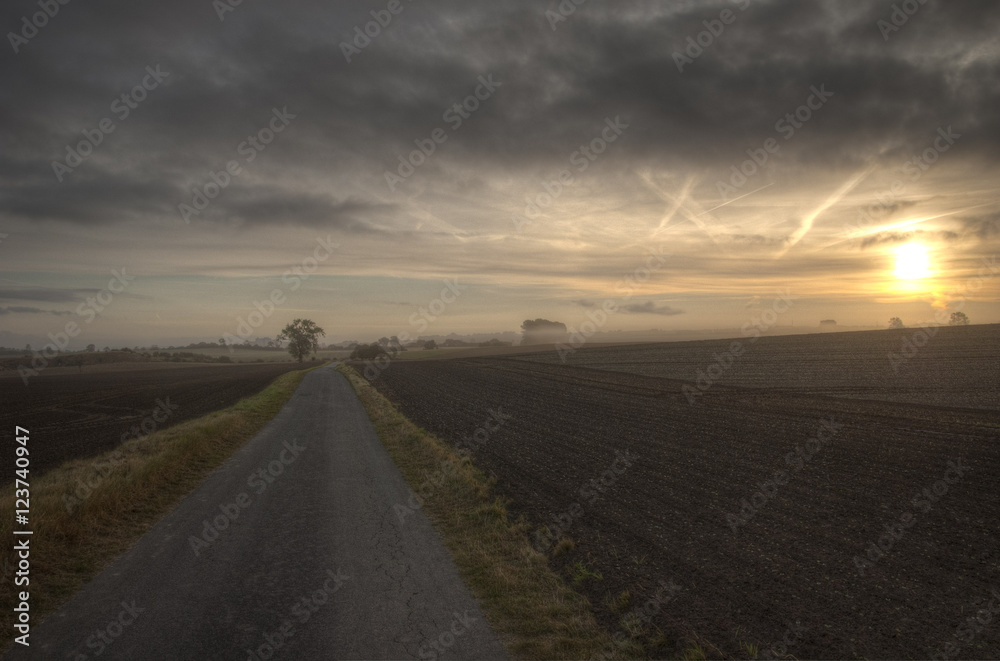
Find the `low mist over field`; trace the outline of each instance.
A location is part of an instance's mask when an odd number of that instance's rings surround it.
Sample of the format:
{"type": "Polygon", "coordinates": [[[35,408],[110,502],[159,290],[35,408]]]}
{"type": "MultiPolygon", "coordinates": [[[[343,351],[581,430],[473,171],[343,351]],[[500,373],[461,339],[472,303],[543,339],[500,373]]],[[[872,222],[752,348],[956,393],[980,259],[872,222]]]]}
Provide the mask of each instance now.
{"type": "Polygon", "coordinates": [[[7,52],[0,62],[3,129],[0,159],[0,347],[40,346],[72,320],[83,328],[71,347],[166,344],[275,335],[291,317],[314,318],[336,342],[410,333],[414,336],[517,332],[522,320],[544,317],[577,329],[608,302],[615,307],[600,331],[740,329],[783,291],[797,302],[777,325],[816,328],[826,319],[848,327],[885,327],[892,316],[908,324],[933,321],[937,311],[963,309],[973,323],[1000,323],[996,253],[1000,238],[996,192],[999,12],[994,2],[791,0],[572,2],[301,2],[47,3],[16,0],[0,10],[7,52]]]}

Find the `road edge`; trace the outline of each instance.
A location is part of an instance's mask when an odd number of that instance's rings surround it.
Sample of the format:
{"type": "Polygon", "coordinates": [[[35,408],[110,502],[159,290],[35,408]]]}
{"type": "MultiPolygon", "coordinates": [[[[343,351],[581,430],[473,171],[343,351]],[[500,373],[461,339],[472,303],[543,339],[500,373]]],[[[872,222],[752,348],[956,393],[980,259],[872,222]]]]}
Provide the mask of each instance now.
{"type": "Polygon", "coordinates": [[[493,482],[465,456],[460,456],[443,440],[418,427],[351,367],[342,363],[337,369],[348,379],[369,415],[379,437],[415,496],[395,515],[406,516],[408,510],[421,509],[441,536],[467,587],[479,603],[488,622],[514,659],[596,659],[635,658],[636,649],[613,639],[596,620],[590,600],[570,588],[562,578],[550,568],[547,556],[535,550],[528,536],[533,527],[522,518],[510,519],[505,502],[493,493],[493,482]]]}
{"type": "MultiPolygon", "coordinates": [[[[280,413],[307,373],[331,364],[327,364],[283,374],[258,393],[242,399],[231,406],[127,442],[110,451],[94,457],[70,460],[31,481],[32,512],[31,597],[32,628],[37,627],[120,555],[128,550],[156,523],[280,413]]],[[[14,484],[0,490],[0,535],[11,539],[14,519],[14,484]]],[[[11,613],[15,605],[15,590],[0,592],[0,610],[11,613]]],[[[13,643],[15,630],[5,626],[0,637],[0,650],[5,653],[13,643]]],[[[16,565],[15,551],[6,549],[3,570],[8,575],[16,565]]]]}

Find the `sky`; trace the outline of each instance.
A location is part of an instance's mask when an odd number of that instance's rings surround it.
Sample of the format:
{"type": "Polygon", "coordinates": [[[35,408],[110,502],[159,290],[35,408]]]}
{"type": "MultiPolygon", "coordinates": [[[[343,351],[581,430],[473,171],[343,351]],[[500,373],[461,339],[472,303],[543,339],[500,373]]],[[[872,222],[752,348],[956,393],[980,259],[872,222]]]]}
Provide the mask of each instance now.
{"type": "Polygon", "coordinates": [[[308,2],[180,0],[163,3],[8,0],[0,11],[0,81],[0,347],[42,341],[74,322],[80,329],[72,346],[272,336],[294,317],[309,317],[325,328],[329,340],[517,330],[524,319],[548,318],[576,328],[590,319],[601,330],[740,328],[783,295],[796,301],[779,324],[885,326],[894,315],[910,325],[959,308],[975,323],[1000,323],[1000,202],[996,197],[1000,132],[1000,4],[990,0],[904,2],[836,0],[636,1],[438,1],[308,2]]]}

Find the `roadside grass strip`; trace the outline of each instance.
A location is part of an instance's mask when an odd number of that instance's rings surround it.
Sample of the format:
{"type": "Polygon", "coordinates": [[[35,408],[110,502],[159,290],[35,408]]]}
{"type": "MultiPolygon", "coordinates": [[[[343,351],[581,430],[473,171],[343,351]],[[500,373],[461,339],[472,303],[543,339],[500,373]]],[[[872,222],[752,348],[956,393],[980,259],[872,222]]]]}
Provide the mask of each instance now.
{"type": "MultiPolygon", "coordinates": [[[[69,600],[71,596],[126,550],[247,441],[257,434],[284,406],[309,370],[285,373],[259,393],[243,399],[233,406],[124,443],[114,450],[95,457],[69,461],[43,475],[31,477],[31,585],[25,588],[31,592],[32,622],[37,624],[69,600]]],[[[14,483],[0,490],[0,537],[12,539],[15,504],[14,483]]],[[[10,614],[15,606],[14,576],[6,576],[0,594],[0,609],[10,614]]],[[[8,549],[2,561],[5,575],[17,566],[15,552],[8,549]]],[[[5,625],[0,646],[3,650],[11,645],[16,631],[5,625]]]]}
{"type": "MultiPolygon", "coordinates": [[[[529,537],[533,527],[523,518],[511,519],[504,501],[493,494],[493,481],[473,465],[469,458],[458,454],[440,439],[413,424],[352,368],[342,364],[339,369],[350,381],[366,409],[383,444],[415,494],[428,482],[428,475],[435,475],[433,493],[421,499],[420,508],[440,533],[464,581],[478,601],[493,630],[516,659],[550,659],[635,658],[635,648],[617,642],[596,622],[589,599],[570,588],[549,566],[548,557],[534,549],[529,537]]],[[[393,513],[406,517],[406,511],[393,513]]],[[[404,510],[413,508],[401,503],[404,510]]]]}

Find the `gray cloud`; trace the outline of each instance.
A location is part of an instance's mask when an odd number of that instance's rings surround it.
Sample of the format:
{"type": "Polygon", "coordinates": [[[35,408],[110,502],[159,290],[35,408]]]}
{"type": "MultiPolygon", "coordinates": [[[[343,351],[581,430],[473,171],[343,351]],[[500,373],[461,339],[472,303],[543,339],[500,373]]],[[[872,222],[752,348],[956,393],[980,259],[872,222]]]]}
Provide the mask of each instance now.
{"type": "MultiPolygon", "coordinates": [[[[122,297],[154,296],[158,306],[115,306],[115,333],[161,333],[157,310],[199,324],[234,301],[258,299],[257,283],[237,276],[279,277],[320,234],[343,245],[306,289],[325,276],[490,283],[498,299],[515,291],[504,306],[477,309],[461,324],[523,316],[523,297],[547,296],[551,302],[587,307],[616,294],[615,284],[645,262],[644,248],[661,244],[673,254],[648,282],[641,299],[692,301],[682,323],[719,323],[728,313],[715,296],[742,305],[747,296],[780,287],[840,301],[853,294],[876,306],[871,287],[895,276],[873,252],[912,237],[948,242],[950,265],[994,254],[998,239],[993,188],[1000,147],[1000,54],[996,46],[1000,7],[994,0],[926,1],[902,29],[885,42],[876,24],[900,0],[754,0],[701,56],[679,73],[673,56],[731,1],[587,2],[553,32],[545,16],[558,0],[405,2],[405,10],[348,65],[339,45],[370,19],[370,2],[241,3],[222,23],[207,0],[148,3],[95,0],[69,3],[19,53],[0,58],[0,229],[9,234],[0,249],[11,282],[62,287],[66,293],[19,294],[11,301],[76,302],[87,294],[71,285],[121,265],[146,278],[122,297]],[[781,146],[732,198],[722,199],[716,184],[771,138],[781,146]],[[188,226],[177,209],[235,160],[243,169],[188,226]],[[104,119],[112,118],[116,127],[60,184],[52,168],[104,119]],[[473,92],[479,76],[491,75],[503,85],[453,132],[443,113],[473,92]],[[519,229],[510,220],[569,167],[575,179],[530,226],[519,229]],[[392,193],[384,178],[437,129],[448,138],[392,193]],[[157,65],[170,75],[122,120],[110,105],[157,65]],[[618,118],[629,127],[583,172],[570,163],[603,130],[606,118],[618,118]],[[949,126],[962,137],[916,180],[903,169],[949,126]],[[775,124],[805,104],[815,85],[835,94],[786,140],[775,124]],[[242,147],[268,125],[274,108],[287,108],[296,118],[250,160],[242,147]],[[233,277],[211,290],[195,287],[171,298],[173,283],[153,276],[204,276],[233,277]],[[827,207],[824,201],[860,172],[870,172],[851,192],[827,207]],[[863,230],[884,233],[854,241],[864,209],[874,218],[863,230]],[[785,240],[812,226],[787,255],[785,240]],[[895,180],[906,190],[885,196],[895,180]]],[[[353,336],[361,337],[370,302],[418,295],[346,281],[353,336]]],[[[12,0],[0,6],[0,23],[14,29],[38,9],[36,0],[12,0]]],[[[636,303],[632,315],[681,314],[668,306],[636,303]]],[[[300,305],[323,309],[331,296],[300,305]]],[[[637,315],[623,323],[649,323],[637,315]]]]}
{"type": "Polygon", "coordinates": [[[1000,214],[993,214],[985,217],[967,218],[963,219],[963,230],[965,234],[973,236],[983,241],[991,240],[996,237],[1000,236],[1000,214]]]}
{"type": "MultiPolygon", "coordinates": [[[[442,112],[473,91],[478,75],[493,73],[504,85],[416,175],[417,180],[443,175],[443,166],[470,167],[484,174],[520,167],[555,168],[600,130],[605,117],[622,116],[632,127],[608,161],[708,168],[721,174],[775,132],[775,122],[804,102],[812,85],[826,84],[835,96],[782,149],[783,168],[817,164],[853,167],[871,158],[888,160],[922,150],[940,125],[952,125],[963,134],[963,152],[997,159],[1000,62],[983,50],[996,32],[1000,11],[995,2],[929,3],[886,45],[875,24],[893,10],[887,0],[857,5],[846,0],[760,0],[751,4],[704,55],[679,74],[672,56],[723,4],[626,2],[583,7],[554,33],[548,28],[545,3],[437,2],[431,7],[409,5],[380,38],[347,65],[338,44],[369,18],[367,2],[304,2],[279,8],[245,3],[220,23],[209,3],[185,0],[166,6],[109,1],[65,7],[18,56],[2,60],[0,194],[6,217],[91,224],[172,220],[191,188],[236,157],[240,143],[266,125],[272,107],[287,107],[299,117],[262,152],[211,213],[250,224],[330,225],[364,232],[371,216],[392,211],[381,203],[383,172],[442,123],[442,112]],[[106,116],[118,126],[61,185],[52,174],[51,165],[106,116]],[[144,78],[145,65],[159,64],[171,75],[123,121],[111,114],[110,103],[144,78]],[[303,194],[299,181],[330,181],[331,195],[303,194]],[[368,184],[349,201],[351,181],[368,184]]],[[[3,25],[14,25],[37,8],[33,2],[18,0],[0,10],[3,25]]]]}
{"type": "Polygon", "coordinates": [[[311,227],[333,228],[355,232],[373,232],[373,228],[361,218],[383,216],[395,209],[395,205],[361,201],[349,199],[341,201],[326,196],[276,190],[264,191],[235,191],[231,202],[223,201],[215,215],[228,217],[250,225],[294,224],[311,227]]]}
{"type": "Polygon", "coordinates": [[[666,316],[674,316],[684,314],[683,310],[676,309],[667,305],[659,306],[650,301],[640,304],[631,304],[621,307],[622,311],[631,314],[648,314],[666,316]]]}
{"type": "Polygon", "coordinates": [[[0,289],[0,300],[16,300],[46,302],[75,302],[82,301],[84,296],[99,293],[99,289],[87,289],[30,288],[26,289],[0,289]]]}
{"type": "Polygon", "coordinates": [[[929,232],[919,231],[909,232],[883,232],[866,237],[860,242],[861,249],[882,245],[890,245],[904,243],[920,238],[927,238],[942,242],[949,242],[961,237],[958,233],[947,231],[929,232]]]}
{"type": "Polygon", "coordinates": [[[759,234],[748,235],[746,234],[728,234],[724,238],[736,244],[767,246],[775,246],[780,245],[784,242],[784,238],[767,237],[759,234]]]}
{"type": "Polygon", "coordinates": [[[49,314],[59,316],[72,314],[72,312],[64,311],[46,310],[33,307],[21,306],[8,306],[6,307],[0,306],[0,315],[17,314],[49,314]]]}

